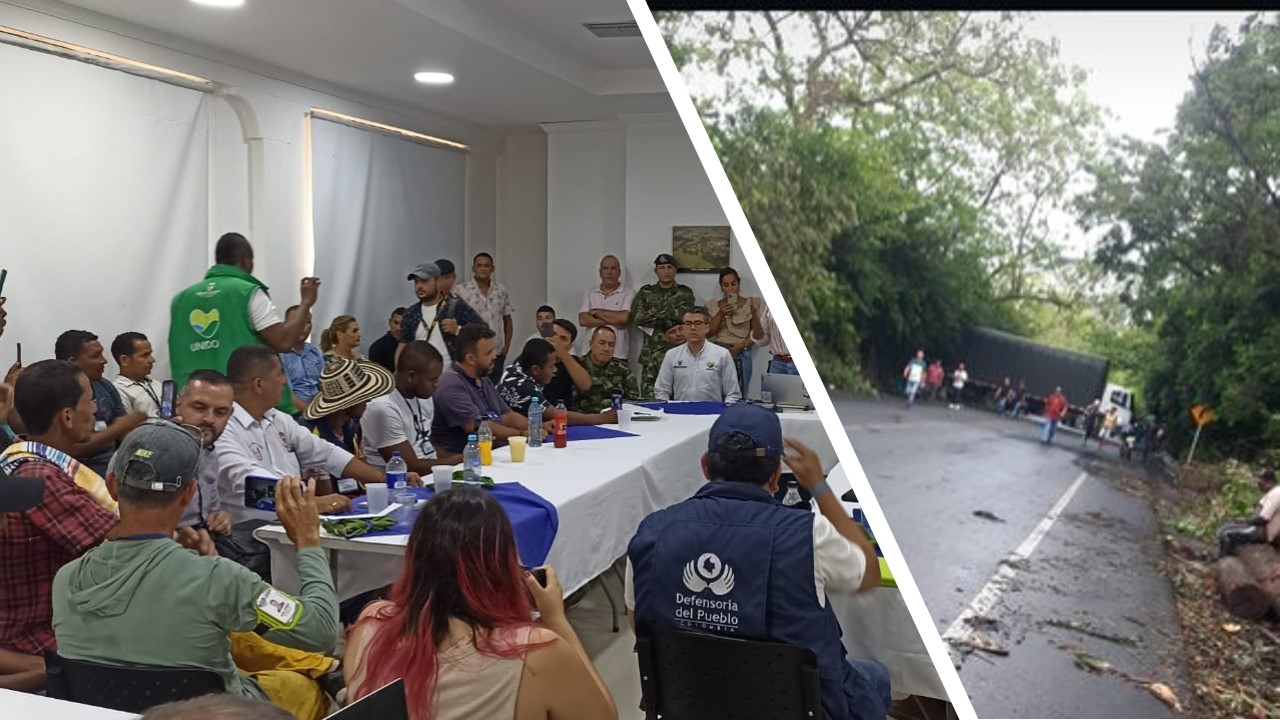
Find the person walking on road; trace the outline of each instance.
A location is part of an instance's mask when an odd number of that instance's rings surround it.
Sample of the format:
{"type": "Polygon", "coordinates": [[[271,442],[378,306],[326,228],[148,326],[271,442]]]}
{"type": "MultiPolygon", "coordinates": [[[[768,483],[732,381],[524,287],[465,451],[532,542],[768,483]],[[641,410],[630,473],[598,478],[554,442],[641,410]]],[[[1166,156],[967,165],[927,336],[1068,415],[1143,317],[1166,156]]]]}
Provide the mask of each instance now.
{"type": "Polygon", "coordinates": [[[925,381],[924,385],[930,401],[936,402],[938,398],[938,394],[943,384],[945,373],[941,360],[936,359],[929,366],[926,372],[925,381]]]}
{"type": "Polygon", "coordinates": [[[964,363],[960,362],[952,375],[952,379],[950,391],[950,401],[949,408],[954,411],[962,408],[963,391],[968,379],[968,375],[964,363]]]}
{"type": "Polygon", "coordinates": [[[906,388],[907,406],[911,407],[920,388],[926,369],[924,350],[920,349],[916,354],[907,364],[904,368],[903,375],[906,381],[906,388]]]}
{"type": "Polygon", "coordinates": [[[1051,444],[1058,424],[1066,410],[1068,402],[1059,385],[1050,396],[1046,398],[1043,416],[1044,420],[1041,440],[1046,444],[1051,444]]]}

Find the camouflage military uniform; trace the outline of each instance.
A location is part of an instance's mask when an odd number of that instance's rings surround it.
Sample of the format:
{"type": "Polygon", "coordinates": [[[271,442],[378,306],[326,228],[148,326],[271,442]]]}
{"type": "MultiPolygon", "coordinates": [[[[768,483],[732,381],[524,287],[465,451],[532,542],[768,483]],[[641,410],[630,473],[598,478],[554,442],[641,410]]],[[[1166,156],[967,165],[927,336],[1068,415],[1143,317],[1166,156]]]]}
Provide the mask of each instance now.
{"type": "Polygon", "coordinates": [[[622,391],[624,399],[631,400],[639,399],[638,385],[625,359],[612,358],[602,367],[595,364],[588,352],[577,359],[590,376],[593,383],[588,391],[575,391],[575,403],[580,413],[598,413],[610,408],[614,391],[622,391]]]}
{"type": "MultiPolygon", "coordinates": [[[[632,306],[632,323],[641,327],[666,329],[665,323],[678,324],[682,322],[684,311],[697,304],[692,289],[679,283],[667,288],[654,283],[643,286],[636,294],[632,306]]],[[[660,329],[645,336],[639,358],[641,371],[640,390],[643,398],[653,398],[654,386],[665,352],[673,346],[664,339],[660,329]]]]}

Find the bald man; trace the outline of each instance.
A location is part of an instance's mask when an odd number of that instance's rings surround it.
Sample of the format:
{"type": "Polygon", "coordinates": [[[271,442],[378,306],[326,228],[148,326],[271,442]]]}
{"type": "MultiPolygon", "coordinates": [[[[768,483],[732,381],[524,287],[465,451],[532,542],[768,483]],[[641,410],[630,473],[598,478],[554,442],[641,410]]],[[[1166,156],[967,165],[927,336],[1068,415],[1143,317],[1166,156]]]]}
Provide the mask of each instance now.
{"type": "MultiPolygon", "coordinates": [[[[607,255],[602,258],[599,268],[600,285],[585,292],[577,323],[584,328],[611,327],[614,331],[616,339],[613,357],[628,360],[629,347],[627,326],[631,323],[631,306],[636,292],[630,288],[621,285],[622,270],[617,256],[607,255]]],[[[593,332],[582,332],[577,354],[586,354],[590,349],[590,342],[593,332]]]]}

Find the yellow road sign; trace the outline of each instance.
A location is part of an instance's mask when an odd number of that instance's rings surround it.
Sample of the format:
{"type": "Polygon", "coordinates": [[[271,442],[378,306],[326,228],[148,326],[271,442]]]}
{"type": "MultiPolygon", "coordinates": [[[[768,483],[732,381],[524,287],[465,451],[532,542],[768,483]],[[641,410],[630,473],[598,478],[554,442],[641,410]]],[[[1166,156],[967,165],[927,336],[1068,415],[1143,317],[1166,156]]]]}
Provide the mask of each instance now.
{"type": "Polygon", "coordinates": [[[1197,403],[1190,407],[1190,413],[1194,423],[1198,427],[1202,427],[1215,419],[1215,415],[1209,406],[1197,403]]]}

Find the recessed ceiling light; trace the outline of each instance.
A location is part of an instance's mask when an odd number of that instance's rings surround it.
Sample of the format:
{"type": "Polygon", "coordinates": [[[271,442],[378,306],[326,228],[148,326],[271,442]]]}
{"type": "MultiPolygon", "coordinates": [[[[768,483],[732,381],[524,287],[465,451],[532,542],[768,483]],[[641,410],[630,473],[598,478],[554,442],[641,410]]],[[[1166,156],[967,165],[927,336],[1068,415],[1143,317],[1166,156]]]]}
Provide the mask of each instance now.
{"type": "Polygon", "coordinates": [[[414,77],[417,82],[425,84],[440,85],[446,85],[454,83],[454,77],[451,73],[433,71],[415,73],[414,77]]]}
{"type": "Polygon", "coordinates": [[[232,8],[244,6],[245,0],[192,0],[193,3],[205,6],[223,8],[232,8]]]}

